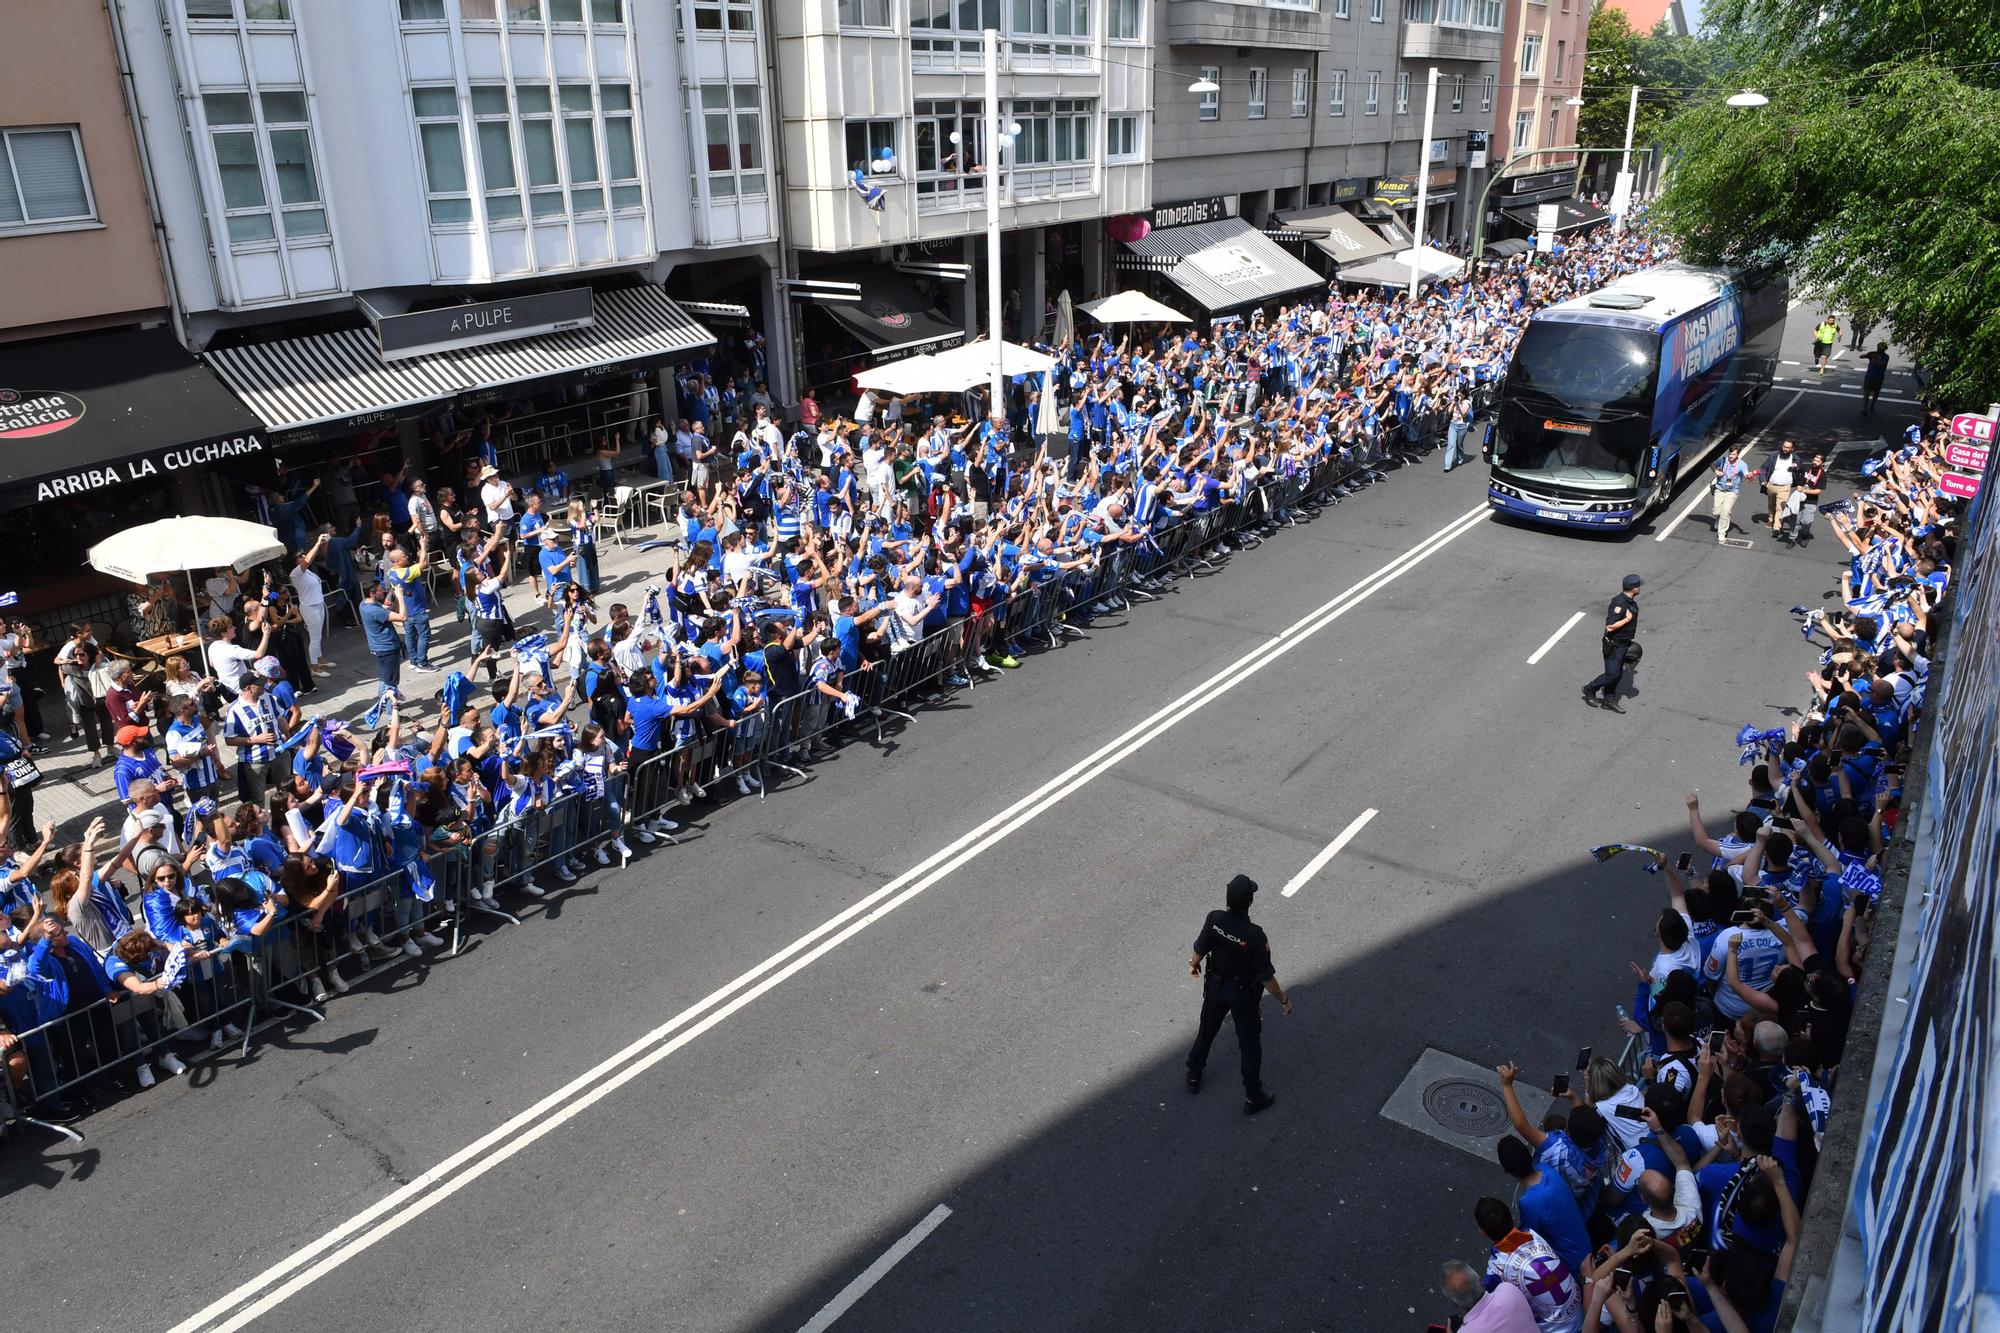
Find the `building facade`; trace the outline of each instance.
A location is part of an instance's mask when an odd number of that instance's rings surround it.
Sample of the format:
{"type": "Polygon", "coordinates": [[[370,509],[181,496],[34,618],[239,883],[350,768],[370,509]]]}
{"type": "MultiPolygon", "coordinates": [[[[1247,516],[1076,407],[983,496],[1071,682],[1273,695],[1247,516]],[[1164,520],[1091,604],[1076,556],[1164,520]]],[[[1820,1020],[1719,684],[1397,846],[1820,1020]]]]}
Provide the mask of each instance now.
{"type": "Polygon", "coordinates": [[[981,324],[986,189],[997,173],[1012,330],[1024,337],[1039,329],[1058,290],[1094,295],[1105,271],[1103,219],[1144,208],[1150,197],[1151,0],[786,0],[771,5],[786,233],[800,277],[862,284],[863,300],[805,310],[809,377],[831,384],[848,363],[850,336],[876,351],[932,346],[981,324]],[[1003,144],[986,145],[982,31],[996,28],[1003,144]]]}
{"type": "MultiPolygon", "coordinates": [[[[1532,151],[1576,144],[1578,106],[1570,105],[1570,99],[1580,98],[1584,79],[1590,0],[1507,0],[1500,99],[1496,112],[1496,147],[1498,160],[1511,160],[1532,151]]],[[[1518,169],[1542,170],[1570,159],[1559,154],[1542,154],[1518,169]]]]}
{"type": "MultiPolygon", "coordinates": [[[[406,463],[421,468],[481,452],[512,474],[638,441],[652,417],[678,415],[673,368],[706,356],[718,326],[731,344],[745,323],[767,323],[777,303],[777,215],[770,124],[762,106],[767,54],[755,7],[737,0],[347,0],[108,0],[183,340],[244,404],[261,428],[251,457],[222,470],[220,508],[286,492],[285,468],[340,461],[368,487],[406,463]],[[683,307],[668,289],[707,297],[683,307]]],[[[782,399],[791,386],[758,359],[782,399]]]]}
{"type": "Polygon", "coordinates": [[[1493,124],[1501,34],[1500,0],[1157,0],[1155,202],[1160,205],[1217,195],[1233,199],[1239,215],[1260,226],[1284,211],[1368,202],[1383,182],[1408,184],[1411,198],[1386,205],[1414,227],[1414,188],[1420,166],[1429,177],[1427,237],[1446,241],[1461,236],[1485,168],[1483,136],[1493,124]],[[1440,72],[1430,158],[1424,156],[1424,99],[1431,66],[1440,72]],[[1187,88],[1198,79],[1219,85],[1214,93],[1191,94],[1187,88]]]}

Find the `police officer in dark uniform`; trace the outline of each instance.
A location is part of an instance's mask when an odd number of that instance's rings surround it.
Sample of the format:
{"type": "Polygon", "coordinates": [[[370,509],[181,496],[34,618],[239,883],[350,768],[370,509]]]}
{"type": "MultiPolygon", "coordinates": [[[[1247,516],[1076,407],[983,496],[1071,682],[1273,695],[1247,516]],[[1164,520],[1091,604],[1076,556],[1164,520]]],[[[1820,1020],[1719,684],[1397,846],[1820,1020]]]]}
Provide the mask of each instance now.
{"type": "Polygon", "coordinates": [[[1611,712],[1623,713],[1617,697],[1629,663],[1637,658],[1636,629],[1639,611],[1635,602],[1644,581],[1633,573],[1622,580],[1622,592],[1611,600],[1607,609],[1602,644],[1604,671],[1581,689],[1583,701],[1611,712]]]}
{"type": "Polygon", "coordinates": [[[1246,915],[1258,885],[1240,873],[1226,885],[1226,909],[1210,912],[1193,947],[1190,974],[1201,976],[1204,958],[1208,962],[1198,1034],[1187,1059],[1187,1082],[1190,1093],[1199,1091],[1208,1053],[1226,1015],[1233,1019],[1238,1040],[1246,1099],[1243,1110],[1252,1115],[1272,1105],[1275,1099],[1261,1084],[1261,996],[1268,989],[1288,1016],[1293,1007],[1275,975],[1267,936],[1246,915]]]}

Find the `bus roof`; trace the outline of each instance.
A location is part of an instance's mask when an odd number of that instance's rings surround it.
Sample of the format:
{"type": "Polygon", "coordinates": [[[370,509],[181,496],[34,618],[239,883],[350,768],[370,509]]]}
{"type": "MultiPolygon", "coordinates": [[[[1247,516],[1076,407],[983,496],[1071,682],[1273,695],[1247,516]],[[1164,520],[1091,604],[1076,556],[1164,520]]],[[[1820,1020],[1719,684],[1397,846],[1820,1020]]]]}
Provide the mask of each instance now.
{"type": "Polygon", "coordinates": [[[1594,292],[1556,304],[1537,313],[1535,318],[1577,323],[1599,323],[1629,328],[1662,329],[1681,317],[1716,300],[1734,284],[1728,271],[1670,263],[1622,276],[1594,292]],[[1644,299],[1642,303],[1625,307],[1596,303],[1598,298],[1608,294],[1644,299]]]}

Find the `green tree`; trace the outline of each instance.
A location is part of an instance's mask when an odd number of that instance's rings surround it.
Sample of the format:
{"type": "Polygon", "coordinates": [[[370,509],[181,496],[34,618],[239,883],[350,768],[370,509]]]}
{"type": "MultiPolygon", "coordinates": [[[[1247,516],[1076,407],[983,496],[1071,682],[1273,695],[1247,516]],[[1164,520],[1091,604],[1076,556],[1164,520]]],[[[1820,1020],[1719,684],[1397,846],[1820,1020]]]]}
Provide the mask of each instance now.
{"type": "Polygon", "coordinates": [[[1623,144],[1630,86],[1639,85],[1642,90],[1632,138],[1636,148],[1658,144],[1668,124],[1722,76],[1731,63],[1729,50],[1714,37],[1678,37],[1670,35],[1663,20],[1650,34],[1635,33],[1625,12],[1601,3],[1591,13],[1586,49],[1585,106],[1579,111],[1579,144],[1594,147],[1617,147],[1623,144]]]}
{"type": "Polygon", "coordinates": [[[1692,261],[1727,263],[1774,255],[1815,302],[1879,322],[1931,375],[1933,396],[1943,405],[1981,407],[2000,396],[2000,28],[1988,0],[1719,0],[1709,17],[1732,35],[1742,63],[1731,82],[1766,93],[1770,105],[1749,111],[1726,107],[1719,90],[1686,110],[1665,130],[1675,163],[1653,213],[1692,261]]]}

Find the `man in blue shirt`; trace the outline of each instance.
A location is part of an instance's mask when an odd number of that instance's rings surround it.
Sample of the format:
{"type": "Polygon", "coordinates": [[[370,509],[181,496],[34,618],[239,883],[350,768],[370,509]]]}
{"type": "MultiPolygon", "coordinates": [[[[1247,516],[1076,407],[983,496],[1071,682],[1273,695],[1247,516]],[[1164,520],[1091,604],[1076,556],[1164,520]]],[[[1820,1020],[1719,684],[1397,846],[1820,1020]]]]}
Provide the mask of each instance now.
{"type": "Polygon", "coordinates": [[[1739,494],[1744,477],[1748,474],[1749,468],[1742,458],[1741,446],[1733,443],[1728,449],[1725,456],[1714,465],[1713,496],[1713,508],[1715,532],[1718,543],[1725,543],[1730,529],[1730,518],[1739,494]]]}
{"type": "Polygon", "coordinates": [[[386,690],[399,690],[399,673],[402,655],[400,628],[407,620],[402,590],[379,582],[370,587],[360,607],[361,621],[370,651],[376,661],[379,683],[386,690]],[[389,602],[393,594],[394,606],[389,602]]]}
{"type": "Polygon", "coordinates": [[[1542,1236],[1574,1274],[1583,1274],[1592,1248],[1584,1220],[1568,1183],[1552,1171],[1545,1171],[1537,1164],[1534,1152],[1520,1139],[1510,1134],[1502,1138],[1497,1145],[1498,1160],[1503,1168],[1522,1185],[1517,1205],[1521,1226],[1542,1236]]]}

